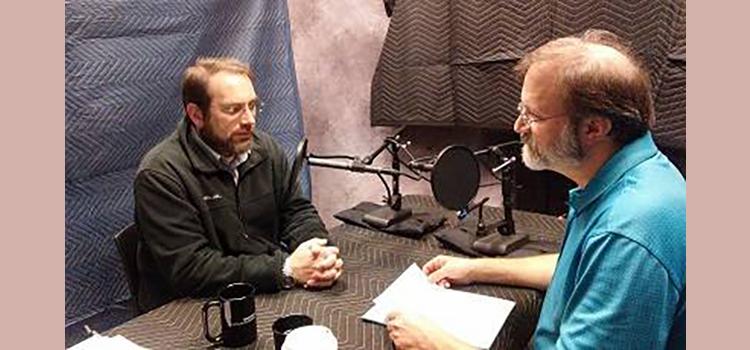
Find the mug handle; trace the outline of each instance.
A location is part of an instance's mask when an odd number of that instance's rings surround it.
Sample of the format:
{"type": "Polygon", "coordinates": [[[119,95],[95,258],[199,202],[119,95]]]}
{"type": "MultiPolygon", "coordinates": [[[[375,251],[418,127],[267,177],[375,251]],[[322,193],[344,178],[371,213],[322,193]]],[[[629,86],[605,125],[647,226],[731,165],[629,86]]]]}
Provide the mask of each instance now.
{"type": "Polygon", "coordinates": [[[206,302],[203,306],[202,311],[203,315],[204,337],[210,342],[214,344],[221,344],[221,333],[213,338],[210,334],[208,318],[208,312],[210,308],[214,306],[218,308],[221,313],[221,305],[220,301],[216,300],[212,300],[206,302]]]}

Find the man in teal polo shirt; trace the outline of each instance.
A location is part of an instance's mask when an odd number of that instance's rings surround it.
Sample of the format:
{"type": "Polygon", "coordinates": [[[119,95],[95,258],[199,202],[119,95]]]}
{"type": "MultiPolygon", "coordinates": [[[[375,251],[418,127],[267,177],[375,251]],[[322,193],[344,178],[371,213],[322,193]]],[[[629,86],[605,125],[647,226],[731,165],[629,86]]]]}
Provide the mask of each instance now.
{"type": "MultiPolygon", "coordinates": [[[[444,256],[435,257],[422,268],[431,280],[444,286],[472,283],[500,283],[547,290],[533,342],[536,349],[666,349],[685,348],[686,287],[685,262],[686,184],[681,174],[656,147],[649,130],[655,118],[648,74],[626,46],[612,33],[592,29],[580,36],[554,40],[531,52],[519,63],[518,70],[524,77],[518,118],[514,127],[524,143],[523,161],[531,169],[556,171],[575,181],[578,187],[570,191],[568,221],[563,245],[559,254],[513,259],[468,259],[444,256]]],[[[398,349],[456,349],[471,348],[417,315],[394,312],[388,316],[388,331],[398,349]]]]}

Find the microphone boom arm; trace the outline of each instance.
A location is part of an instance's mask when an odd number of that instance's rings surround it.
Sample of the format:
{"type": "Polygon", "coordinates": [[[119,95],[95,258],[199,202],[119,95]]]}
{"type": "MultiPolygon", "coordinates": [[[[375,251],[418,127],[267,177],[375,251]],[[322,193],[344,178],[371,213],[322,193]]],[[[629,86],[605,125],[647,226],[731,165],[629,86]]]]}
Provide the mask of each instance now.
{"type": "Polygon", "coordinates": [[[307,157],[308,165],[330,168],[346,170],[354,172],[382,174],[392,176],[405,176],[416,181],[421,180],[417,177],[408,173],[388,168],[377,167],[364,164],[360,161],[351,161],[345,162],[322,158],[312,154],[307,157]]]}

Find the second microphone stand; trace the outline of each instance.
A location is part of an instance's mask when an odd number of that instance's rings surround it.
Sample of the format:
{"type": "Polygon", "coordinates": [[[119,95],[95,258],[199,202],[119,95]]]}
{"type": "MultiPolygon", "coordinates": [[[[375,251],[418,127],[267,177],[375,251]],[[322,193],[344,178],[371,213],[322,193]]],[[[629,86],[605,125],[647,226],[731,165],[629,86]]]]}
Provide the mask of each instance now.
{"type": "Polygon", "coordinates": [[[516,186],[515,175],[515,167],[517,159],[517,155],[513,155],[509,157],[502,156],[503,163],[495,168],[491,169],[492,173],[500,176],[502,189],[504,218],[488,225],[484,225],[482,211],[486,199],[479,203],[478,221],[476,233],[477,240],[472,245],[473,249],[483,254],[492,256],[508,254],[526,244],[529,240],[529,236],[525,234],[520,234],[516,233],[513,217],[513,210],[515,199],[515,190],[516,186]],[[497,234],[492,234],[492,231],[497,231],[497,234]]]}
{"type": "Polygon", "coordinates": [[[518,141],[513,141],[474,152],[474,156],[485,156],[494,155],[502,162],[499,166],[490,169],[493,175],[501,181],[502,189],[504,216],[502,220],[498,220],[489,224],[485,224],[483,212],[484,206],[489,199],[487,196],[477,203],[469,206],[459,212],[458,217],[462,220],[466,218],[471,211],[478,210],[476,224],[471,220],[467,220],[457,227],[444,230],[435,237],[448,246],[467,254],[476,256],[480,253],[489,256],[506,255],[519,248],[529,241],[529,235],[517,234],[513,218],[513,212],[516,183],[515,178],[515,167],[518,156],[516,149],[518,145],[518,141]]]}

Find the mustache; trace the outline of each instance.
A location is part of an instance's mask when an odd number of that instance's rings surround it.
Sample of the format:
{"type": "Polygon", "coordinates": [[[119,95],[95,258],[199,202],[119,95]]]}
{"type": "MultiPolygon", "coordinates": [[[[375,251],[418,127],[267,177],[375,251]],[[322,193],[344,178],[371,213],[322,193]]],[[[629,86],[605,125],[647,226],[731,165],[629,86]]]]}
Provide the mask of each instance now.
{"type": "Polygon", "coordinates": [[[520,134],[520,141],[524,144],[528,144],[532,141],[532,137],[530,133],[526,133],[524,134],[520,134]]]}

